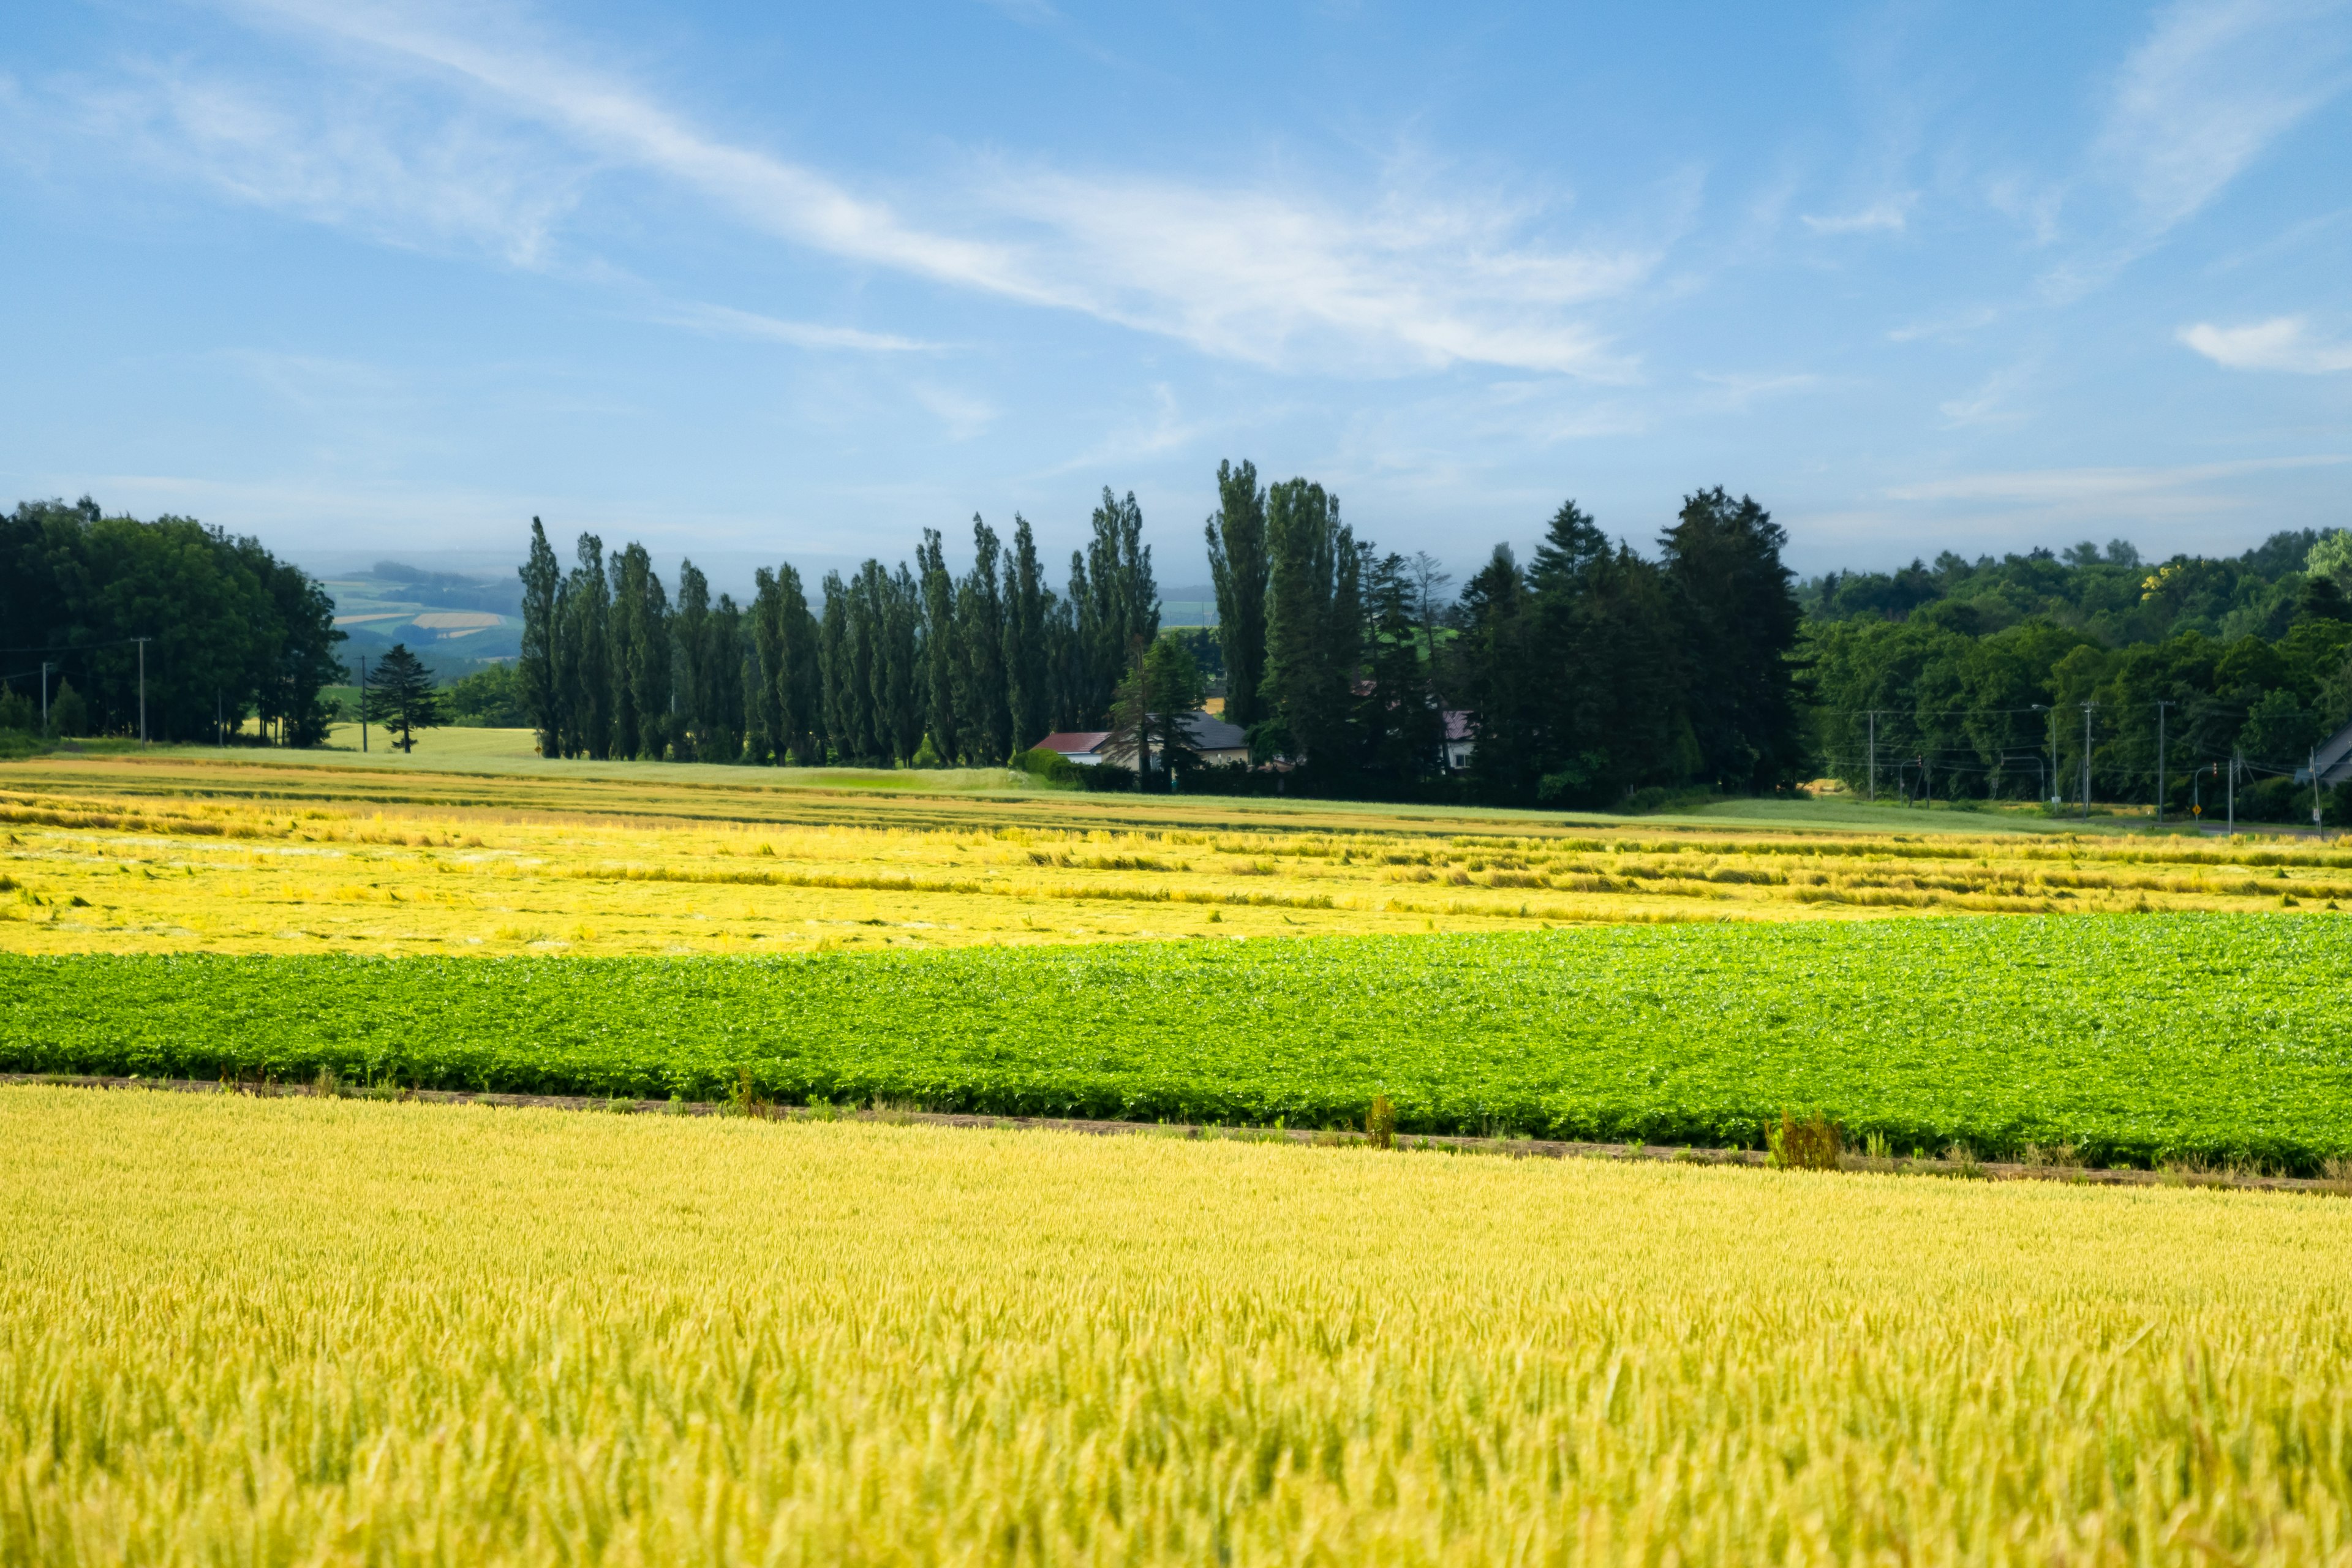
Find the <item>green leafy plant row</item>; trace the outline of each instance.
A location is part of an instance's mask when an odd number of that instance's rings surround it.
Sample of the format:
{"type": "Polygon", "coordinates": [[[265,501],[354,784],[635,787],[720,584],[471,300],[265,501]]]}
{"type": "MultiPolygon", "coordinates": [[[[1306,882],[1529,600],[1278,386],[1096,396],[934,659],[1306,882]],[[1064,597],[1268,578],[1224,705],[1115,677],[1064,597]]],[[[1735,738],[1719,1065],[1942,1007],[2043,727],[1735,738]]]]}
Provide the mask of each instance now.
{"type": "Polygon", "coordinates": [[[1398,1133],[1444,1131],[1752,1147],[1794,1107],[1903,1152],[1964,1142],[1982,1155],[2068,1143],[2095,1163],[2231,1159],[2305,1170],[2352,1152],[2352,926],[2334,917],[2194,914],[1579,929],[1554,932],[958,950],[919,954],[653,959],[139,956],[0,957],[0,1069],[304,1081],[328,1069],[347,1081],[438,1088],[702,1099],[750,1091],[784,1101],[893,1100],[939,1110],[1295,1126],[1355,1125],[1385,1095],[1398,1133]]]}

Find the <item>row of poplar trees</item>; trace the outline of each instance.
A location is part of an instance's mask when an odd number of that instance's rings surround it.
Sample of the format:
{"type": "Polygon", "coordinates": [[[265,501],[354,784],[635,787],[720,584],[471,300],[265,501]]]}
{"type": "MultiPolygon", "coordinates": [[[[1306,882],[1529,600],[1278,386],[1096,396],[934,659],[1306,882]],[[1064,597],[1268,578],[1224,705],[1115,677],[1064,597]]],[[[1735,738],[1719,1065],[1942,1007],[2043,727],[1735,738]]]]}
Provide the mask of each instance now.
{"type": "MultiPolygon", "coordinates": [[[[1246,462],[1221,464],[1205,537],[1218,608],[1225,720],[1245,731],[1254,760],[1281,768],[1226,777],[1222,786],[1389,796],[1458,791],[1508,803],[1606,805],[1644,788],[1767,792],[1793,783],[1811,763],[1793,659],[1800,610],[1780,555],[1786,534],[1754,500],[1716,489],[1689,496],[1653,560],[1608,538],[1573,501],[1561,507],[1526,567],[1503,545],[1454,600],[1432,557],[1383,553],[1342,521],[1338,496],[1303,478],[1265,486],[1246,462]],[[1451,776],[1448,730],[1473,742],[1465,778],[1451,776]]],[[[926,530],[912,569],[867,561],[853,575],[827,574],[814,608],[794,568],[761,569],[750,605],[718,595],[688,562],[673,605],[640,545],[605,558],[600,540],[582,536],[576,566],[564,573],[536,520],[525,578],[523,693],[547,755],[856,763],[1000,763],[1056,730],[1131,729],[1138,695],[1157,680],[1146,656],[1160,634],[1157,590],[1137,501],[1106,491],[1061,594],[1045,586],[1029,524],[1017,517],[1010,548],[975,517],[971,569],[950,574],[939,532],[926,530]]]]}
{"type": "Polygon", "coordinates": [[[1065,593],[1048,588],[1029,523],[1016,515],[1011,545],[975,516],[972,565],[959,576],[949,570],[940,531],[925,530],[913,569],[869,559],[852,574],[827,574],[814,608],[801,574],[790,564],[758,570],[750,604],[710,593],[706,575],[689,561],[680,566],[674,602],[640,543],[607,554],[596,535],[582,534],[566,572],[536,518],[523,577],[523,640],[518,672],[525,708],[545,756],[822,764],[1001,763],[1055,730],[1100,727],[1136,649],[1159,637],[1159,596],[1137,500],[1105,489],[1086,549],[1073,552],[1065,593]]]}

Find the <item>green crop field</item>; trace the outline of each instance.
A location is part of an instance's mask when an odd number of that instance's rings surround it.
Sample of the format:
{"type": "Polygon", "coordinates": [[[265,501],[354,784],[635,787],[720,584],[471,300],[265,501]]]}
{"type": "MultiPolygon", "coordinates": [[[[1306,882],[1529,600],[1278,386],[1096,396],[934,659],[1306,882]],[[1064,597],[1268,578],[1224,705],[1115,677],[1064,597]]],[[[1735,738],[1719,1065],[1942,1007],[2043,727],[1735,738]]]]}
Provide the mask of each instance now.
{"type": "Polygon", "coordinates": [[[1906,1152],[1959,1142],[1986,1155],[2069,1143],[2093,1163],[2226,1158],[2306,1170],[2352,1152],[2352,928],[2329,916],[2121,915],[1796,925],[1591,928],[1549,932],[1171,943],[739,959],[419,958],[76,955],[0,959],[0,1068],[16,1071],[342,1079],[436,1088],[712,1098],[750,1080],[784,1101],[898,1100],[938,1110],[1301,1126],[1352,1123],[1376,1093],[1393,1097],[1403,1130],[1753,1145],[1763,1118],[1817,1109],[1906,1152]]]}

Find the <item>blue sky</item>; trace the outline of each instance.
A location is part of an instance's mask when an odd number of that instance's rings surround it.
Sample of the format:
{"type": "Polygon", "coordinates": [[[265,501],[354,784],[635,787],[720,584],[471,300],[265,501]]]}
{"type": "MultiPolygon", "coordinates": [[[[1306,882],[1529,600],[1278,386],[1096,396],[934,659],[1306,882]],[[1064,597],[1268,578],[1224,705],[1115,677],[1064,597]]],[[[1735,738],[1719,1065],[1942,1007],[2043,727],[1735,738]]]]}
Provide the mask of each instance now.
{"type": "Polygon", "coordinates": [[[1528,542],[1563,497],[1645,545],[1690,489],[1720,482],[1774,509],[1803,571],[2126,536],[2150,554],[2239,550],[2279,528],[2352,524],[2352,5],[2238,0],[2166,5],[1115,5],[1011,0],[845,5],[32,0],[0,10],[0,497],[93,493],[112,509],[198,514],[320,564],[392,554],[430,564],[515,560],[530,516],[714,562],[723,580],[779,557],[820,568],[1024,512],[1057,553],[1076,542],[1102,485],[1138,492],[1168,587],[1204,578],[1199,539],[1220,457],[1331,485],[1360,534],[1469,568],[1498,540],[1528,542]]]}

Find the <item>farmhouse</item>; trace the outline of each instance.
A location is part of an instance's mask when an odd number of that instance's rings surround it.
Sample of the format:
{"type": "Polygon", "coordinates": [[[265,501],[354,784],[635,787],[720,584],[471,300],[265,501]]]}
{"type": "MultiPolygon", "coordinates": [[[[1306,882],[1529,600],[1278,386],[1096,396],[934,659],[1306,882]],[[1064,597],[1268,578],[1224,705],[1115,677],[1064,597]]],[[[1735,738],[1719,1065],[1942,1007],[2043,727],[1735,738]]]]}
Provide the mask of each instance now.
{"type": "Polygon", "coordinates": [[[1058,731],[1043,738],[1033,749],[1057,752],[1075,764],[1092,767],[1103,761],[1101,747],[1109,739],[1110,731],[1058,731]]]}
{"type": "MultiPolygon", "coordinates": [[[[1203,710],[1186,716],[1186,731],[1192,744],[1203,762],[1214,766],[1246,763],[1250,760],[1247,738],[1244,731],[1203,710]]],[[[1108,760],[1132,766],[1132,744],[1122,749],[1111,747],[1112,731],[1058,731],[1041,740],[1035,748],[1057,752],[1076,765],[1092,766],[1108,760]]],[[[1154,743],[1151,763],[1155,770],[1160,765],[1158,745],[1154,743]]]]}
{"type": "Polygon", "coordinates": [[[1467,767],[1474,742],[1467,711],[1452,710],[1443,711],[1444,730],[1443,750],[1445,768],[1457,773],[1467,767]]]}
{"type": "Polygon", "coordinates": [[[2315,770],[2320,785],[2333,785],[2352,781],[2352,724],[2347,724],[2321,743],[2314,752],[2310,767],[2297,771],[2297,783],[2310,782],[2315,770]]]}

